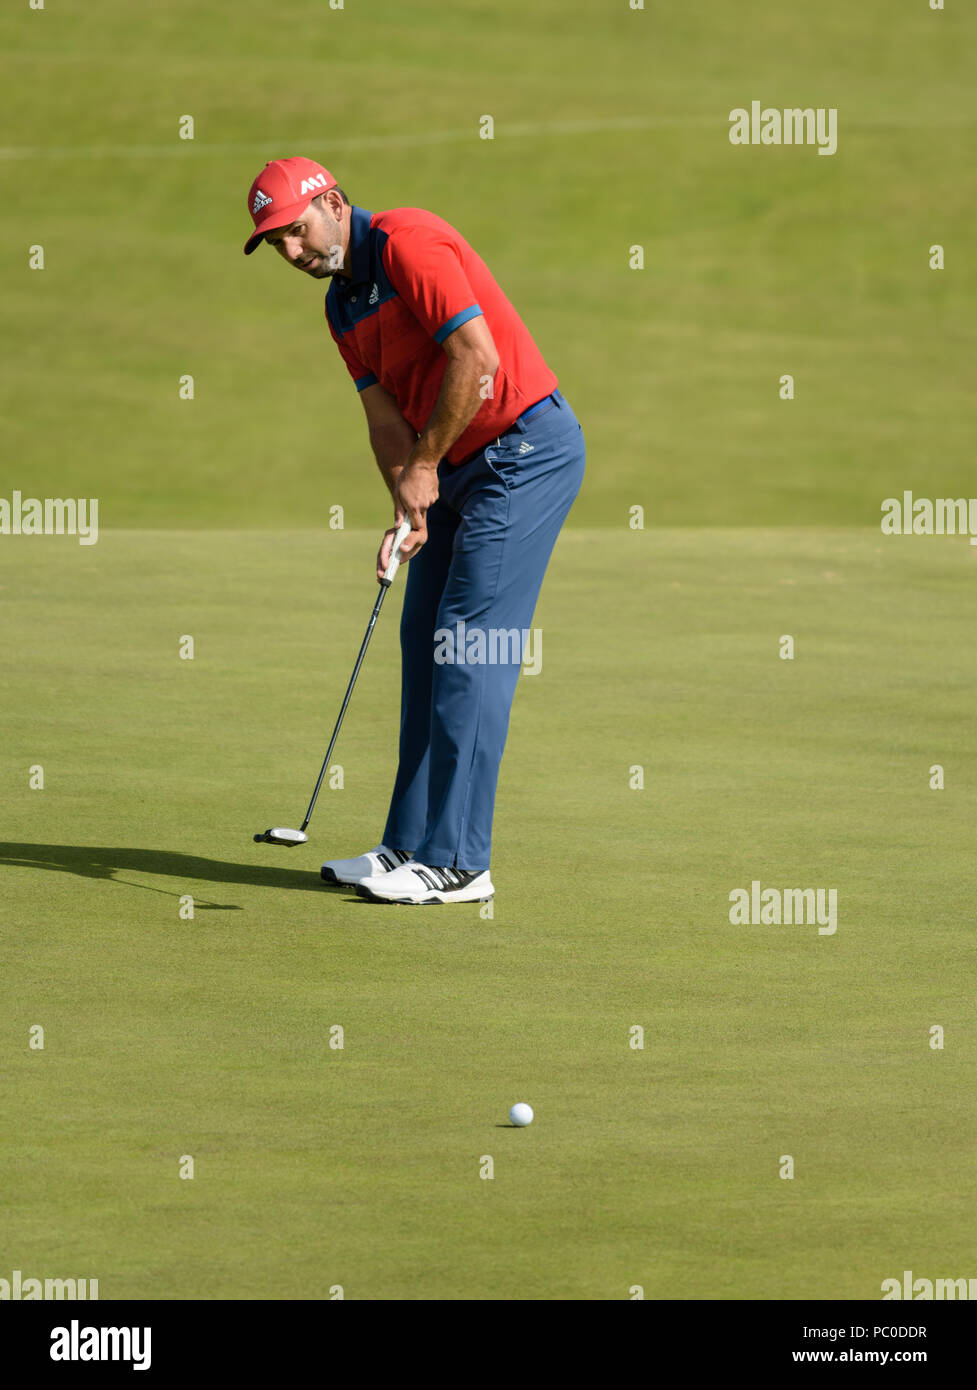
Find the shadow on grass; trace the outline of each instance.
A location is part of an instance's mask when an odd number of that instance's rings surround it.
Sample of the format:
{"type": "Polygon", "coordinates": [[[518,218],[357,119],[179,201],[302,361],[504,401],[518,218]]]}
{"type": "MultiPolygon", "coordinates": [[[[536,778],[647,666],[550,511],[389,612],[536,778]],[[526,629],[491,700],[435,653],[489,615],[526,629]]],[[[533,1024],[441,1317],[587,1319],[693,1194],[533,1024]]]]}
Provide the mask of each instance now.
{"type": "MultiPolygon", "coordinates": [[[[186,889],[175,892],[117,877],[118,872],[167,876],[190,882],[212,882],[320,892],[335,887],[321,881],[317,865],[305,870],[230,863],[172,851],[131,848],[109,848],[0,842],[0,866],[47,870],[114,882],[124,886],[179,897],[186,889]]],[[[208,902],[194,896],[194,907],[216,910],[240,910],[239,905],[208,902]]]]}

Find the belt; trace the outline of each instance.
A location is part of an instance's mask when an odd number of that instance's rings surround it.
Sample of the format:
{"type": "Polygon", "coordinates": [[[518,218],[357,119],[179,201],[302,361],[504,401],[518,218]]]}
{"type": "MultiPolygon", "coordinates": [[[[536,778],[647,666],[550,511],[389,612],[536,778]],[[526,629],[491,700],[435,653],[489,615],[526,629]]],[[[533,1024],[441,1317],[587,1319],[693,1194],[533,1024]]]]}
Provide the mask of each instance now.
{"type": "MultiPolygon", "coordinates": [[[[560,398],[558,392],[554,392],[529,407],[505,430],[500,433],[495,442],[499,442],[507,435],[530,419],[548,409],[558,405],[560,398]]],[[[455,467],[464,466],[480,455],[488,445],[486,444],[473,452],[460,461],[455,467]]]]}
{"type": "MultiPolygon", "coordinates": [[[[540,413],[545,409],[557,404],[557,393],[552,393],[530,407],[518,417],[518,421],[525,421],[540,413]]],[[[510,426],[510,431],[514,426],[510,426]]],[[[508,433],[508,430],[503,433],[508,433]]]]}

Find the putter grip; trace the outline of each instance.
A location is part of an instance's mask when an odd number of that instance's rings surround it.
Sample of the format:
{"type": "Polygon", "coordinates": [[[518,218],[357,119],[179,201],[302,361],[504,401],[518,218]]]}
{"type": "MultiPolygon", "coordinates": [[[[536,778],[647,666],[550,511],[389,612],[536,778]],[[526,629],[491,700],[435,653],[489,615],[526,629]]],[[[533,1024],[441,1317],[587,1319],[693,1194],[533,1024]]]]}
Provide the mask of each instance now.
{"type": "Polygon", "coordinates": [[[384,579],[387,585],[392,582],[399,566],[399,551],[402,544],[409,534],[412,528],[409,520],[405,519],[398,528],[394,537],[389,564],[385,572],[384,579]]]}

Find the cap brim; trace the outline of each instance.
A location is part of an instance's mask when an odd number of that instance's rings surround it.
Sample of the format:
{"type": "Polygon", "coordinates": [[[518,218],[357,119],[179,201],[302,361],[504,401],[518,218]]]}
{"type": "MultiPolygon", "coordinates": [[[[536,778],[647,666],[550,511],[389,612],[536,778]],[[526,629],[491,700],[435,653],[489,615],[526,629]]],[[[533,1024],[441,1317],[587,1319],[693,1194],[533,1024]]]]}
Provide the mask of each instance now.
{"type": "Polygon", "coordinates": [[[296,221],[314,199],[337,185],[333,183],[327,188],[320,188],[315,193],[288,207],[276,209],[264,219],[256,224],[254,232],[244,246],[244,255],[250,255],[262,241],[266,232],[278,228],[287,227],[296,221]]]}

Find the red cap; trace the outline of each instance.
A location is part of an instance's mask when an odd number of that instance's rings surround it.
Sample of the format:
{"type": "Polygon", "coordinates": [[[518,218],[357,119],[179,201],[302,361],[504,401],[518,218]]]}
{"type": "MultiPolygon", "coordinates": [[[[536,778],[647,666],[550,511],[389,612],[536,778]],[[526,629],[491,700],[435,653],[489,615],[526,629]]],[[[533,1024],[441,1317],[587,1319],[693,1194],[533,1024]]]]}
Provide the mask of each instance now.
{"type": "Polygon", "coordinates": [[[244,254],[252,254],[266,231],[291,224],[304,212],[310,201],[337,184],[337,180],[321,165],[303,157],[293,157],[269,162],[252,184],[248,197],[248,207],[255,225],[255,230],[244,246],[244,254]]]}

